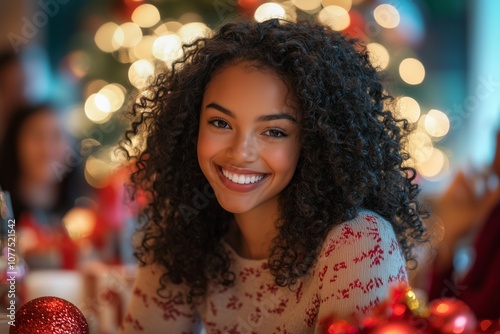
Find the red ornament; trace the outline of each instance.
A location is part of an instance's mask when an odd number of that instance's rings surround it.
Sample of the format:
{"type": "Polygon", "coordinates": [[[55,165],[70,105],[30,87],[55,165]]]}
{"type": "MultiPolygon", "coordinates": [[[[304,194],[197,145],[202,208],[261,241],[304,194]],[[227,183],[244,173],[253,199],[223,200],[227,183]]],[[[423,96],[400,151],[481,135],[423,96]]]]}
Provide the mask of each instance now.
{"type": "Polygon", "coordinates": [[[328,330],[328,334],[358,334],[360,329],[356,326],[351,324],[344,320],[337,320],[339,321],[335,321],[329,326],[328,330]]]}
{"type": "Polygon", "coordinates": [[[89,334],[89,327],[81,311],[71,303],[58,297],[47,296],[34,299],[26,303],[16,312],[15,319],[15,326],[10,326],[10,334],[89,334]]]}
{"type": "Polygon", "coordinates": [[[389,323],[383,324],[373,329],[368,331],[368,333],[373,334],[418,334],[419,332],[414,328],[407,323],[403,322],[391,322],[389,323]]]}
{"type": "Polygon", "coordinates": [[[439,299],[432,301],[429,305],[430,314],[428,318],[431,326],[443,334],[454,334],[469,333],[473,332],[477,324],[477,320],[475,316],[468,306],[462,300],[447,298],[439,299]]]}

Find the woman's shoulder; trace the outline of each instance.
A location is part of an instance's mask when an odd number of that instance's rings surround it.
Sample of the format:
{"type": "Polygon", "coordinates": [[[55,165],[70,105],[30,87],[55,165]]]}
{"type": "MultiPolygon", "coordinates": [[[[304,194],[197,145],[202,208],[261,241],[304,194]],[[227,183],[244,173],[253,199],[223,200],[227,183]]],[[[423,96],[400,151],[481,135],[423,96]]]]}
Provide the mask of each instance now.
{"type": "Polygon", "coordinates": [[[327,319],[333,315],[340,317],[349,316],[353,313],[366,314],[375,305],[388,298],[391,285],[407,284],[406,263],[400,249],[398,241],[390,222],[378,214],[369,210],[359,210],[357,215],[352,219],[335,226],[329,232],[320,251],[313,275],[317,284],[318,293],[321,297],[321,303],[319,319],[327,319]]]}
{"type": "Polygon", "coordinates": [[[361,262],[367,259],[371,260],[370,266],[375,265],[389,256],[395,256],[403,261],[398,241],[390,222],[377,213],[367,209],[360,209],[355,217],[351,219],[333,227],[329,232],[325,240],[319,255],[319,261],[332,258],[348,260],[356,263],[361,262]]]}

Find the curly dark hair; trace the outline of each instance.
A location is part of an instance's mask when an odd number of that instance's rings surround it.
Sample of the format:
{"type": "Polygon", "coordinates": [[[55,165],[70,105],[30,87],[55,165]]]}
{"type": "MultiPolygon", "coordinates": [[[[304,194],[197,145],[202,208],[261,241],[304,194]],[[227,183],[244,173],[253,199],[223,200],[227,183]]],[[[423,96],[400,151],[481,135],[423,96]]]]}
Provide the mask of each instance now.
{"type": "Polygon", "coordinates": [[[274,239],[268,263],[277,285],[292,287],[314,264],[327,233],[332,227],[355,217],[360,208],[373,209],[392,224],[407,262],[413,261],[412,248],[426,239],[426,230],[422,221],[425,212],[418,200],[419,186],[413,182],[417,172],[406,165],[409,155],[404,149],[404,140],[411,129],[406,120],[396,118],[386,105],[393,99],[385,93],[379,73],[371,64],[366,49],[357,41],[316,23],[310,22],[293,23],[275,20],[260,22],[242,22],[225,24],[209,38],[202,38],[184,47],[184,56],[157,78],[151,86],[134,104],[130,112],[133,122],[120,146],[135,160],[137,168],[131,178],[135,190],[147,192],[151,201],[145,211],[145,221],[140,228],[141,242],[136,249],[136,256],[142,264],[157,263],[166,269],[160,280],[160,296],[168,281],[189,285],[188,300],[205,295],[209,279],[229,285],[234,279],[229,260],[221,242],[222,237],[228,232],[232,215],[221,208],[213,195],[197,161],[197,137],[202,100],[206,86],[221,69],[244,61],[276,72],[288,86],[300,114],[300,155],[294,176],[279,197],[280,216],[276,222],[278,236],[274,239]],[[145,148],[131,151],[132,140],[141,137],[145,148]],[[194,202],[203,195],[203,201],[194,202]]]}

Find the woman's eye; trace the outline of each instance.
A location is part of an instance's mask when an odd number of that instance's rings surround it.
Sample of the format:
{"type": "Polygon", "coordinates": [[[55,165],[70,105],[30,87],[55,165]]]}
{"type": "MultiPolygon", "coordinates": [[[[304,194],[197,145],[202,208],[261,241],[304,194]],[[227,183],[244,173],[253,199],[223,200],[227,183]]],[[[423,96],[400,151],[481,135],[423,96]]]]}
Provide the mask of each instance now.
{"type": "Polygon", "coordinates": [[[211,124],[217,128],[221,128],[230,129],[230,128],[229,124],[225,121],[220,119],[217,119],[209,121],[209,124],[211,124]]]}
{"type": "Polygon", "coordinates": [[[277,129],[270,129],[266,131],[265,130],[264,134],[271,137],[278,138],[286,137],[288,136],[284,131],[277,129]]]}

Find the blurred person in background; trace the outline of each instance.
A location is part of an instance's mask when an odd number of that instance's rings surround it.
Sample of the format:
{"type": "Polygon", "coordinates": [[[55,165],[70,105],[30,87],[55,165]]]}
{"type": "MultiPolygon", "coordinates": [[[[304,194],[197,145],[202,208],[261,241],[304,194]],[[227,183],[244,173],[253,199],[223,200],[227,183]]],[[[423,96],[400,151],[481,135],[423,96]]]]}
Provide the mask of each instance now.
{"type": "Polygon", "coordinates": [[[1,143],[6,131],[6,126],[15,110],[26,104],[27,100],[25,92],[25,80],[23,67],[20,57],[15,53],[11,51],[0,52],[0,143],[1,143]]]}
{"type": "Polygon", "coordinates": [[[500,234],[500,129],[496,136],[496,150],[492,164],[481,172],[469,173],[459,172],[437,203],[434,215],[443,222],[444,236],[438,247],[431,278],[431,284],[429,290],[429,299],[448,297],[454,297],[465,301],[471,308],[479,319],[491,319],[500,317],[500,286],[498,282],[500,275],[500,249],[498,242],[500,234]]]}
{"type": "Polygon", "coordinates": [[[78,254],[76,245],[69,236],[62,222],[63,216],[74,207],[76,199],[83,194],[83,177],[78,177],[79,166],[75,163],[77,156],[64,132],[58,115],[50,105],[45,104],[20,108],[13,113],[4,139],[0,147],[0,183],[3,189],[11,193],[14,214],[17,230],[23,236],[19,238],[21,248],[29,268],[51,268],[72,269],[76,266],[78,254]]]}

